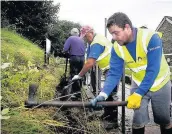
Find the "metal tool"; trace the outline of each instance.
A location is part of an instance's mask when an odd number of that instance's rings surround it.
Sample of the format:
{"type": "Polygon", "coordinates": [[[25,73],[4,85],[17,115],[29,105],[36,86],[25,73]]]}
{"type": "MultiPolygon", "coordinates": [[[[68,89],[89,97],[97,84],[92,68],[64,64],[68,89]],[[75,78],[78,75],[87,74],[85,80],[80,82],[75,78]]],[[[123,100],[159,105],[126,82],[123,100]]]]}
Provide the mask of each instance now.
{"type": "Polygon", "coordinates": [[[68,89],[75,81],[72,81],[67,85],[62,89],[64,90],[68,89]]]}
{"type": "MultiPolygon", "coordinates": [[[[92,102],[88,102],[74,101],[52,101],[42,102],[30,101],[26,101],[25,103],[26,107],[32,107],[37,106],[41,107],[43,106],[47,107],[45,106],[61,107],[61,106],[66,107],[93,107],[91,103],[92,102]]],[[[103,101],[101,102],[97,102],[97,105],[102,105],[103,107],[107,107],[122,106],[126,106],[127,104],[127,102],[125,101],[103,101]]]]}

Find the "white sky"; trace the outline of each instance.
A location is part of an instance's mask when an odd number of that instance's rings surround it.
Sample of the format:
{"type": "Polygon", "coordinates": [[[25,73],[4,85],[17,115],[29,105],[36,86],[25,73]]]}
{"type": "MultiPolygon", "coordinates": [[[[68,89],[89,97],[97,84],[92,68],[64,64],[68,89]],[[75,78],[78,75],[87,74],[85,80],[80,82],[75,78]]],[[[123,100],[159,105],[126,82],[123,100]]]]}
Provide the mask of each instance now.
{"type": "MultiPolygon", "coordinates": [[[[105,18],[109,18],[113,13],[118,12],[123,12],[127,14],[131,20],[134,26],[139,27],[144,25],[151,29],[155,30],[158,26],[159,22],[160,23],[164,16],[172,16],[172,0],[54,0],[54,3],[60,3],[60,10],[58,14],[60,20],[65,20],[72,21],[76,23],[80,23],[82,25],[87,25],[87,24],[92,26],[96,32],[104,35],[105,33],[105,18]]],[[[112,39],[111,38],[111,37],[108,33],[108,38],[112,39]]]]}

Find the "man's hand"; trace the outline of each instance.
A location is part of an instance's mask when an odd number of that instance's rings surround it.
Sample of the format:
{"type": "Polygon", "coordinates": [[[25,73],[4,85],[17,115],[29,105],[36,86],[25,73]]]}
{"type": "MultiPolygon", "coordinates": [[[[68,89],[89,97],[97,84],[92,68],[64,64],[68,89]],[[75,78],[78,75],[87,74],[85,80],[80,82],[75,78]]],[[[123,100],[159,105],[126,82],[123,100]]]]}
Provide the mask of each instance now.
{"type": "Polygon", "coordinates": [[[78,75],[75,75],[72,79],[72,81],[75,81],[81,79],[82,77],[78,75]]]}
{"type": "Polygon", "coordinates": [[[98,96],[90,101],[93,107],[94,105],[94,107],[97,106],[97,102],[104,101],[105,99],[105,97],[103,96],[98,95],[98,96]]]}
{"type": "Polygon", "coordinates": [[[142,96],[140,94],[134,93],[128,97],[127,100],[128,101],[127,108],[131,109],[135,109],[139,108],[141,104],[142,96]]]}
{"type": "Polygon", "coordinates": [[[61,57],[65,58],[69,58],[70,56],[71,55],[67,52],[66,52],[62,51],[64,52],[59,52],[58,56],[61,57]]]}
{"type": "Polygon", "coordinates": [[[63,55],[64,58],[69,58],[70,56],[71,55],[67,52],[64,52],[63,55]]]}

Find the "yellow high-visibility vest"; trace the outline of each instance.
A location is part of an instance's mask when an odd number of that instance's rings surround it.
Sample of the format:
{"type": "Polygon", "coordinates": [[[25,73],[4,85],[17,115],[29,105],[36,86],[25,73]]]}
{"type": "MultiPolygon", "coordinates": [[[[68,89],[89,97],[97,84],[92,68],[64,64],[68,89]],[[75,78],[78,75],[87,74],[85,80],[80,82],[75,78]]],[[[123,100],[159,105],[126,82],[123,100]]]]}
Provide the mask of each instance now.
{"type": "MultiPolygon", "coordinates": [[[[149,42],[151,38],[154,34],[158,34],[160,37],[161,39],[162,35],[161,33],[151,31],[147,29],[138,29],[137,33],[136,48],[136,62],[135,62],[125,46],[120,46],[116,41],[114,44],[114,49],[118,56],[122,58],[125,62],[126,66],[131,69],[132,73],[132,80],[139,86],[144,78],[146,73],[147,63],[147,49],[149,42]]],[[[164,55],[162,52],[162,55],[160,69],[158,75],[155,80],[152,86],[149,90],[154,92],[158,90],[164,86],[170,79],[170,70],[164,55]]],[[[155,47],[154,49],[156,49],[155,47]]]]}
{"type": "Polygon", "coordinates": [[[92,46],[92,45],[97,43],[103,46],[104,48],[105,46],[105,50],[104,51],[99,57],[96,61],[100,69],[104,71],[104,70],[109,69],[109,65],[111,53],[112,43],[104,36],[98,34],[98,35],[95,36],[91,44],[89,45],[92,46]]]}

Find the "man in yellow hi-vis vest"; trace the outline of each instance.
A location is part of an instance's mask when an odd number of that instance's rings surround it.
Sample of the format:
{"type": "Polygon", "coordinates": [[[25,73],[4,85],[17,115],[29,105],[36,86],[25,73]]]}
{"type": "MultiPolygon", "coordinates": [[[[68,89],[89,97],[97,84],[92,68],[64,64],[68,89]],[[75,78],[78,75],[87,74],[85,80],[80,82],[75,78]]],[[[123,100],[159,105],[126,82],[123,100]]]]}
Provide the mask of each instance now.
{"type": "MultiPolygon", "coordinates": [[[[112,48],[112,44],[106,37],[99,34],[96,34],[91,26],[85,25],[87,26],[83,26],[80,31],[81,35],[80,35],[89,45],[87,49],[87,58],[86,62],[83,67],[79,74],[74,76],[72,79],[72,80],[76,80],[82,78],[86,72],[90,69],[97,63],[99,67],[103,72],[107,72],[108,68],[109,70],[110,53],[112,48]]],[[[102,115],[103,123],[104,127],[107,129],[112,129],[113,127],[117,127],[118,124],[116,123],[118,122],[117,115],[117,107],[107,107],[105,108],[104,109],[104,114],[102,115]]],[[[108,97],[107,101],[113,101],[114,99],[112,95],[112,94],[108,97]]],[[[117,90],[117,86],[113,88],[115,89],[113,90],[117,90]]]]}
{"type": "Polygon", "coordinates": [[[132,72],[132,77],[131,94],[127,100],[128,102],[127,107],[130,109],[134,109],[134,114],[133,118],[132,131],[133,134],[144,134],[144,130],[145,126],[149,121],[148,105],[151,99],[151,101],[154,119],[154,122],[160,125],[161,131],[162,134],[172,134],[172,125],[170,121],[170,113],[171,93],[170,70],[163,53],[161,36],[162,34],[146,29],[136,28],[132,26],[132,23],[126,14],[118,12],[113,14],[108,20],[107,25],[109,32],[116,41],[111,52],[110,67],[103,89],[95,99],[91,100],[92,105],[95,106],[98,101],[106,100],[109,95],[113,89],[118,83],[122,75],[122,71],[125,64],[132,72]]]}

